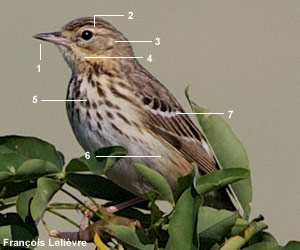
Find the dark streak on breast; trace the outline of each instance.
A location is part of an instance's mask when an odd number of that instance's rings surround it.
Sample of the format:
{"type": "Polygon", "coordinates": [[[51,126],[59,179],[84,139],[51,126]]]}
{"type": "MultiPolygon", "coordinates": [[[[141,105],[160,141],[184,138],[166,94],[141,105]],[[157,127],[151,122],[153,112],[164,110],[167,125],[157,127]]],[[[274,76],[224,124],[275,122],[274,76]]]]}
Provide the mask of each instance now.
{"type": "Polygon", "coordinates": [[[93,67],[94,71],[97,77],[98,76],[100,75],[99,64],[95,63],[94,62],[93,67]]]}
{"type": "Polygon", "coordinates": [[[104,102],[107,106],[111,108],[114,107],[114,104],[108,100],[105,100],[104,102]]]}
{"type": "Polygon", "coordinates": [[[86,103],[86,108],[88,108],[89,110],[90,106],[90,101],[88,100],[84,103],[86,103]]]}
{"type": "Polygon", "coordinates": [[[94,100],[92,103],[92,107],[95,109],[97,109],[97,104],[94,100]]]}
{"type": "Polygon", "coordinates": [[[99,84],[97,87],[97,91],[99,95],[99,96],[104,97],[106,96],[105,92],[100,86],[99,84]]]}
{"type": "Polygon", "coordinates": [[[118,112],[116,113],[118,117],[122,119],[123,121],[129,125],[131,124],[129,120],[123,115],[120,113],[118,112]]]}
{"type": "Polygon", "coordinates": [[[88,122],[88,127],[91,131],[92,129],[92,127],[90,122],[88,122]]]}
{"type": "Polygon", "coordinates": [[[103,120],[103,119],[99,112],[96,112],[96,115],[99,120],[103,120]]]}
{"type": "Polygon", "coordinates": [[[91,119],[91,116],[88,110],[87,109],[86,114],[88,119],[91,119]]]}
{"type": "Polygon", "coordinates": [[[102,127],[100,123],[98,122],[97,121],[97,126],[99,130],[102,130],[102,127]]]}
{"type": "Polygon", "coordinates": [[[122,135],[123,135],[123,132],[113,123],[111,123],[112,128],[114,129],[122,135]]]}
{"type": "Polygon", "coordinates": [[[119,98],[121,98],[128,101],[128,102],[132,102],[130,98],[129,98],[125,95],[121,93],[113,87],[110,87],[110,89],[113,95],[114,95],[119,98]]]}
{"type": "Polygon", "coordinates": [[[80,112],[78,108],[74,109],[76,110],[77,118],[79,123],[81,123],[80,118],[80,112]]]}
{"type": "Polygon", "coordinates": [[[111,119],[114,119],[114,117],[112,113],[108,111],[105,111],[106,115],[111,119]]]}

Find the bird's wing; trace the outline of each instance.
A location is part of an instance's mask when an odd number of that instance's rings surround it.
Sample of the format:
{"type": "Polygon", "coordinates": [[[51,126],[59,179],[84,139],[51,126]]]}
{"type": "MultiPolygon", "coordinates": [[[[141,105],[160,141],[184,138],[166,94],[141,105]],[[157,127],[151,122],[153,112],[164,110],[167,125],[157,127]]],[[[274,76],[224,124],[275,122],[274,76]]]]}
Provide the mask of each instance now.
{"type": "Polygon", "coordinates": [[[143,110],[147,110],[144,115],[146,124],[153,133],[158,135],[166,141],[182,154],[189,162],[195,162],[199,165],[199,169],[202,174],[208,173],[218,169],[215,159],[204,137],[198,128],[197,128],[188,115],[179,115],[175,113],[184,112],[184,111],[181,105],[165,86],[159,82],[156,78],[145,69],[136,61],[130,74],[127,75],[127,80],[131,86],[135,86],[136,97],[140,99],[139,104],[143,106],[143,110]]]}
{"type": "Polygon", "coordinates": [[[204,137],[200,131],[186,114],[179,115],[178,112],[185,112],[173,96],[170,96],[164,100],[151,96],[147,96],[144,92],[142,102],[147,113],[147,118],[146,123],[153,132],[163,138],[176,149],[181,152],[183,156],[190,162],[196,162],[199,166],[200,172],[204,174],[213,171],[217,169],[217,165],[212,153],[204,137]],[[165,100],[169,98],[169,102],[165,100]]]}

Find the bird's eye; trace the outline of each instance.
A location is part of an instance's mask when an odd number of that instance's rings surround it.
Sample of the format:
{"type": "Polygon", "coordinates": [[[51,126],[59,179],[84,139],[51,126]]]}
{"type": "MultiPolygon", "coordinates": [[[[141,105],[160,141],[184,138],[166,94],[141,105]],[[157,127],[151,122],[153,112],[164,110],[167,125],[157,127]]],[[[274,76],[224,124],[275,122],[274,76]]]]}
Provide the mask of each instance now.
{"type": "Polygon", "coordinates": [[[92,38],[93,37],[93,33],[92,32],[88,30],[84,30],[82,34],[81,33],[81,37],[85,40],[88,40],[92,38]]]}

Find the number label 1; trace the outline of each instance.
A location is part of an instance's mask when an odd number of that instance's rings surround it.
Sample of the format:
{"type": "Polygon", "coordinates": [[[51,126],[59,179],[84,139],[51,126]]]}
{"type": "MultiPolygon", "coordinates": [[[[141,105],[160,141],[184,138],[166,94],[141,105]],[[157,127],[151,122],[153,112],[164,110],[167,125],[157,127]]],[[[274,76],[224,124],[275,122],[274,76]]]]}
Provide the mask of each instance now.
{"type": "Polygon", "coordinates": [[[229,116],[229,120],[232,116],[233,112],[233,110],[228,110],[229,116]]]}
{"type": "Polygon", "coordinates": [[[39,70],[38,71],[39,73],[41,69],[41,65],[40,64],[35,67],[39,70]]]}

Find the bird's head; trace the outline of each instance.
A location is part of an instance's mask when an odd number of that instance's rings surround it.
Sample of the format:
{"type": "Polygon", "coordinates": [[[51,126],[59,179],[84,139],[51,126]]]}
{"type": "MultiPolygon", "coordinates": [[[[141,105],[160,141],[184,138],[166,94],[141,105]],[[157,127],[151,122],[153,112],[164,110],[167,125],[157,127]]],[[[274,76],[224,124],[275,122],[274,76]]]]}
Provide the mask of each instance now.
{"type": "Polygon", "coordinates": [[[102,65],[102,67],[112,67],[113,62],[121,61],[111,59],[109,60],[101,58],[90,58],[93,57],[133,57],[133,52],[130,43],[116,43],[116,41],[127,41],[123,34],[110,24],[102,19],[90,17],[83,17],[71,21],[62,27],[59,32],[41,33],[34,35],[34,38],[51,42],[58,46],[64,58],[74,72],[75,71],[79,72],[87,69],[85,68],[95,64],[102,65]]]}

